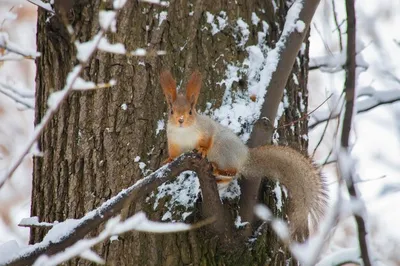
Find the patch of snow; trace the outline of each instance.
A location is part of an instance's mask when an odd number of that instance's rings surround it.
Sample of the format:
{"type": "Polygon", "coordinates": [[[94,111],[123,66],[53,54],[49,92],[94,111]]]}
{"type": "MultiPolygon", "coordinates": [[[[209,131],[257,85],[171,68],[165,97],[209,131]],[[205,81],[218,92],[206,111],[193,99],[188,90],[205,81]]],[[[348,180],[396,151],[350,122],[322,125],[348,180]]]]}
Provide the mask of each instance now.
{"type": "Polygon", "coordinates": [[[174,222],[173,214],[181,217],[184,212],[186,216],[191,214],[192,210],[194,209],[194,205],[198,198],[200,194],[200,185],[197,176],[194,172],[190,171],[185,171],[180,174],[174,181],[167,182],[158,187],[157,190],[156,195],[151,195],[150,198],[154,197],[154,203],[153,207],[154,209],[158,208],[159,203],[161,199],[168,196],[171,200],[166,201],[164,206],[167,210],[163,217],[165,220],[169,219],[174,222]],[[180,208],[176,208],[177,205],[180,208]]]}
{"type": "Polygon", "coordinates": [[[55,109],[60,103],[65,96],[65,94],[68,92],[65,90],[59,90],[61,91],[57,91],[50,94],[47,101],[47,104],[50,109],[55,109]]]}
{"type": "Polygon", "coordinates": [[[235,35],[234,35],[238,47],[243,49],[247,42],[248,41],[250,32],[248,28],[249,28],[248,24],[241,18],[240,18],[236,20],[237,25],[234,29],[235,35]]]}
{"type": "Polygon", "coordinates": [[[163,119],[159,120],[158,120],[157,124],[156,135],[158,135],[160,131],[164,130],[165,128],[165,123],[163,119]]]}
{"type": "Polygon", "coordinates": [[[67,233],[71,231],[71,229],[75,228],[81,221],[82,220],[74,219],[68,219],[64,221],[53,225],[53,226],[48,232],[43,239],[43,243],[49,242],[47,243],[54,242],[59,242],[65,235],[67,233]]]}
{"type": "Polygon", "coordinates": [[[211,34],[214,35],[221,31],[228,25],[227,20],[226,12],[225,11],[221,11],[218,15],[214,15],[209,12],[206,12],[206,20],[211,26],[211,34]],[[218,25],[215,23],[214,22],[215,18],[217,19],[218,25]]]}
{"type": "Polygon", "coordinates": [[[98,254],[93,251],[89,249],[85,250],[81,253],[78,255],[82,258],[98,264],[105,264],[105,260],[101,258],[98,254]]]}
{"type": "Polygon", "coordinates": [[[159,22],[158,27],[160,27],[164,20],[168,19],[167,18],[168,13],[165,11],[161,11],[158,16],[159,22]]]}
{"type": "Polygon", "coordinates": [[[77,77],[74,83],[73,84],[72,88],[75,90],[85,90],[92,89],[96,88],[96,84],[94,82],[90,81],[86,81],[80,77],[77,77]]]}
{"type": "Polygon", "coordinates": [[[299,19],[296,23],[296,28],[297,32],[302,33],[305,29],[306,26],[304,22],[300,20],[299,19]]]}
{"type": "Polygon", "coordinates": [[[114,0],[113,3],[113,8],[117,10],[120,9],[126,4],[127,0],[114,0]]]}
{"type": "Polygon", "coordinates": [[[169,2],[168,1],[152,0],[140,0],[140,2],[143,2],[151,4],[155,4],[167,7],[169,6],[169,2]]]}
{"type": "Polygon", "coordinates": [[[252,12],[251,21],[252,19],[252,24],[254,25],[258,25],[258,24],[260,20],[256,13],[254,12],[252,12]]]}
{"type": "Polygon", "coordinates": [[[247,225],[248,224],[250,223],[246,221],[244,222],[242,222],[241,218],[242,217],[238,215],[235,220],[235,224],[234,222],[236,228],[241,228],[247,225]]]}
{"type": "Polygon", "coordinates": [[[276,207],[277,207],[279,211],[282,211],[283,203],[282,199],[282,195],[281,186],[280,187],[279,182],[276,182],[275,186],[273,190],[274,193],[277,201],[276,203],[276,207]]]}
{"type": "Polygon", "coordinates": [[[93,39],[87,42],[81,43],[77,41],[76,40],[75,45],[77,49],[77,59],[82,62],[87,62],[87,61],[93,52],[95,51],[97,43],[99,43],[101,38],[101,33],[97,33],[93,38],[93,39]]]}
{"type": "Polygon", "coordinates": [[[102,37],[98,45],[98,49],[106,52],[118,54],[125,54],[126,52],[125,46],[121,43],[117,43],[113,44],[109,43],[106,37],[102,37]]]}
{"type": "Polygon", "coordinates": [[[54,223],[43,222],[39,222],[39,218],[36,216],[32,216],[34,217],[25,218],[21,219],[21,220],[18,225],[21,226],[44,226],[51,227],[58,223],[57,221],[53,222],[54,223]]]}
{"type": "Polygon", "coordinates": [[[115,23],[116,12],[111,10],[101,10],[99,13],[99,23],[103,30],[107,30],[109,26],[115,23]]]}
{"type": "Polygon", "coordinates": [[[136,56],[146,56],[147,52],[145,49],[141,48],[137,48],[136,50],[131,52],[131,55],[136,56]]]}

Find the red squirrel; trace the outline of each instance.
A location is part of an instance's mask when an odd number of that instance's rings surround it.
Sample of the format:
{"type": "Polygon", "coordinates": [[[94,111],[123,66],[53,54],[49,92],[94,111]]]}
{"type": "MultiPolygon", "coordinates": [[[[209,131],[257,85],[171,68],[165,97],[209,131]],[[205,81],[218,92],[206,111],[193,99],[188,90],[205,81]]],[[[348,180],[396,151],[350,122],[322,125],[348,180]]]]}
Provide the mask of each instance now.
{"type": "Polygon", "coordinates": [[[193,73],[187,85],[185,94],[177,93],[175,80],[169,71],[163,71],[160,76],[160,82],[168,104],[169,115],[167,127],[168,149],[169,156],[167,163],[183,153],[195,149],[208,159],[213,166],[215,175],[218,183],[229,182],[236,176],[241,175],[245,178],[269,178],[278,181],[287,188],[291,199],[289,206],[288,216],[290,223],[290,229],[292,236],[298,232],[305,232],[308,228],[308,219],[309,213],[314,227],[323,215],[327,204],[327,189],[325,183],[309,159],[290,147],[268,145],[251,149],[247,147],[235,133],[228,128],[218,123],[209,117],[197,113],[196,106],[201,86],[201,74],[197,71],[193,73]]]}

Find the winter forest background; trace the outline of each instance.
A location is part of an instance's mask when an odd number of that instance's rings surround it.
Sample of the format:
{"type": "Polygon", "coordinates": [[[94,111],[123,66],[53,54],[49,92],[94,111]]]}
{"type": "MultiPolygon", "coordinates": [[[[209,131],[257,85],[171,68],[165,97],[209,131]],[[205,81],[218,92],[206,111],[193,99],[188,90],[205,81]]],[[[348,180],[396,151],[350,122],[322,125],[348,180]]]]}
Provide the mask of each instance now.
{"type": "MultiPolygon", "coordinates": [[[[356,108],[359,113],[355,115],[351,138],[351,148],[352,168],[357,181],[357,186],[367,209],[366,219],[372,256],[377,257],[382,265],[400,265],[400,233],[400,213],[397,208],[400,197],[400,36],[400,2],[387,0],[369,0],[367,1],[355,1],[357,24],[356,38],[357,64],[357,95],[356,108]]],[[[338,133],[342,129],[337,116],[343,105],[343,92],[345,73],[343,69],[346,59],[346,13],[344,0],[322,0],[312,21],[310,36],[308,90],[308,113],[315,110],[309,117],[308,151],[316,163],[324,167],[322,171],[329,179],[330,195],[333,202],[337,194],[338,174],[336,166],[339,143],[338,133]],[[320,121],[335,116],[328,123],[320,121]]],[[[8,165],[24,146],[34,129],[34,97],[36,68],[34,59],[16,59],[0,61],[0,176],[7,171],[8,165]],[[19,88],[15,92],[9,88],[19,88]]],[[[29,228],[18,226],[22,218],[30,217],[32,181],[32,158],[28,155],[13,176],[0,190],[0,245],[15,239],[19,245],[28,245],[29,235],[29,228]]],[[[27,51],[36,51],[37,6],[22,0],[0,0],[0,39],[4,31],[8,34],[9,40],[27,51]]],[[[358,238],[353,215],[349,214],[351,208],[355,209],[358,207],[343,204],[342,217],[328,244],[324,248],[324,257],[345,250],[358,247],[358,238]]],[[[208,30],[216,34],[223,28],[224,15],[207,13],[208,30]]],[[[167,17],[167,13],[163,11],[158,17],[160,25],[167,17]]],[[[225,120],[221,110],[213,115],[221,121],[225,120]]],[[[164,123],[160,121],[157,132],[165,129],[164,123]]],[[[131,158],[132,163],[141,163],[140,158],[131,158]]],[[[40,151],[34,149],[33,154],[40,156],[40,151]]],[[[243,22],[250,24],[258,20],[255,16],[253,21],[243,22]]],[[[239,30],[243,30],[244,24],[239,24],[239,30]]],[[[0,48],[0,53],[4,56],[5,50],[0,48]]],[[[52,76],[58,73],[47,73],[52,76]]],[[[345,194],[346,188],[341,188],[345,194]]],[[[289,6],[292,1],[287,1],[289,6]]]]}

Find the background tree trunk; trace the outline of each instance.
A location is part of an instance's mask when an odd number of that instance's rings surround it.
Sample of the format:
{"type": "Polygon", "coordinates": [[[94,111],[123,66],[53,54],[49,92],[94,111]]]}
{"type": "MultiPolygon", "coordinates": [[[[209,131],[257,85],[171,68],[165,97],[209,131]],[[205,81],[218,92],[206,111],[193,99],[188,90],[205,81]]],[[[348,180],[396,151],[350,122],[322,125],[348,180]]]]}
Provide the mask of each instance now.
{"type": "MultiPolygon", "coordinates": [[[[237,19],[242,18],[249,26],[249,37],[246,45],[257,44],[258,31],[262,31],[264,20],[269,26],[265,42],[272,48],[278,39],[284,23],[287,7],[282,1],[275,1],[276,11],[271,1],[242,0],[232,1],[215,1],[211,0],[183,1],[171,0],[168,7],[155,6],[130,0],[118,17],[117,32],[108,34],[109,42],[122,42],[129,51],[140,47],[157,50],[166,50],[168,55],[156,57],[131,57],[98,52],[85,69],[83,77],[97,83],[106,82],[113,78],[119,82],[114,88],[93,91],[73,92],[64,104],[39,141],[40,149],[44,151],[44,157],[34,159],[34,171],[31,216],[39,216],[42,221],[62,221],[68,218],[78,218],[142,177],[143,173],[134,159],[137,155],[147,164],[146,169],[156,169],[167,155],[165,130],[156,135],[157,121],[166,119],[166,106],[158,79],[161,69],[169,68],[178,81],[184,79],[183,85],[193,69],[199,69],[204,75],[202,92],[199,101],[200,109],[204,110],[206,103],[211,102],[214,109],[220,107],[226,87],[216,84],[224,78],[227,62],[242,62],[247,56],[247,51],[238,48],[234,35],[237,19]],[[222,11],[226,12],[228,25],[219,33],[212,35],[206,12],[224,17],[222,11]],[[256,26],[252,22],[253,11],[261,20],[256,26]],[[161,21],[166,13],[166,20],[161,21]]],[[[270,230],[259,236],[251,251],[245,243],[234,247],[224,247],[215,236],[210,235],[205,229],[194,232],[164,235],[146,234],[133,232],[122,236],[118,241],[107,242],[97,247],[97,251],[107,260],[107,265],[285,265],[290,254],[282,252],[282,247],[270,230]]],[[[99,28],[98,17],[99,10],[111,7],[109,2],[98,1],[74,1],[69,8],[56,1],[57,15],[52,17],[39,9],[37,36],[37,46],[42,55],[37,61],[37,97],[36,124],[47,110],[47,97],[53,92],[63,87],[68,73],[77,62],[73,41],[89,41],[99,28]],[[74,29],[73,37],[68,34],[63,23],[67,19],[74,29]]],[[[281,125],[297,119],[307,111],[307,86],[308,45],[307,49],[298,58],[293,70],[293,76],[285,87],[288,105],[280,121],[281,125]]],[[[305,152],[307,145],[307,121],[302,121],[291,127],[285,127],[278,130],[280,143],[291,145],[305,152]]],[[[277,212],[274,196],[272,190],[274,184],[266,183],[262,190],[268,205],[277,212]]],[[[152,219],[160,220],[162,213],[146,207],[146,203],[142,202],[131,207],[131,214],[145,208],[152,219]]],[[[31,243],[40,241],[47,232],[43,229],[32,229],[31,243]]],[[[240,80],[232,86],[236,90],[247,90],[246,80],[240,80]]],[[[89,264],[78,259],[68,263],[72,265],[89,264]]]]}

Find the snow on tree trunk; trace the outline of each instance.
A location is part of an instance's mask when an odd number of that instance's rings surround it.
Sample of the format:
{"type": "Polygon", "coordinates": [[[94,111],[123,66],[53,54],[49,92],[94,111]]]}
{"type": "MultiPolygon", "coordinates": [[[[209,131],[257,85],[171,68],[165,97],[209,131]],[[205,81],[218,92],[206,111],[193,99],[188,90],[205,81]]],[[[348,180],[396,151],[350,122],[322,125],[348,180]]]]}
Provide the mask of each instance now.
{"type": "MultiPolygon", "coordinates": [[[[258,59],[249,57],[249,46],[257,47],[266,56],[268,49],[273,48],[280,35],[288,7],[280,1],[224,1],[198,0],[194,1],[170,1],[168,7],[129,1],[118,17],[117,32],[106,34],[110,43],[123,43],[129,52],[143,47],[149,51],[165,50],[168,54],[161,56],[135,57],[97,52],[84,70],[83,78],[97,83],[107,82],[112,78],[117,80],[116,87],[87,91],[76,91],[71,94],[39,140],[39,145],[45,156],[35,157],[32,200],[32,216],[39,216],[42,221],[50,222],[80,217],[143,176],[146,171],[157,169],[167,156],[165,127],[167,107],[158,80],[161,69],[170,69],[178,81],[184,79],[183,86],[192,70],[199,69],[204,77],[202,90],[199,100],[200,111],[211,111],[231,102],[239,95],[245,95],[250,78],[257,79],[246,74],[248,69],[246,62],[258,59]],[[227,87],[232,94],[226,95],[227,87]],[[237,77],[228,77],[231,72],[237,77]]],[[[282,246],[271,231],[265,231],[253,244],[252,250],[246,242],[233,246],[224,246],[220,240],[205,229],[185,233],[160,235],[133,232],[124,235],[116,241],[109,241],[95,248],[108,265],[285,265],[291,255],[283,252],[282,246]]],[[[43,55],[37,59],[37,97],[36,124],[47,110],[47,99],[49,94],[63,87],[68,73],[77,62],[74,41],[89,41],[99,28],[98,10],[108,9],[110,3],[98,1],[76,1],[70,6],[59,4],[55,6],[57,16],[51,16],[39,8],[37,35],[38,51],[43,55]],[[63,24],[67,19],[75,32],[71,36],[63,24]]],[[[283,114],[278,125],[283,125],[300,118],[307,112],[307,86],[308,42],[298,57],[284,95],[283,114]]],[[[293,125],[278,129],[280,144],[288,144],[307,153],[307,123],[303,120],[293,125]]],[[[282,213],[279,209],[280,199],[274,183],[268,182],[262,186],[265,201],[275,213],[282,213]]],[[[130,208],[130,214],[144,209],[152,220],[160,220],[165,211],[161,208],[154,211],[152,205],[141,202],[130,208]]],[[[46,233],[45,229],[31,229],[31,244],[40,241],[46,233]]],[[[80,259],[69,262],[72,266],[88,264],[80,259]]],[[[243,123],[242,137],[249,132],[250,125],[243,123]]],[[[199,217],[195,214],[184,221],[192,222],[199,217]]],[[[232,213],[238,204],[231,204],[232,213]]]]}

